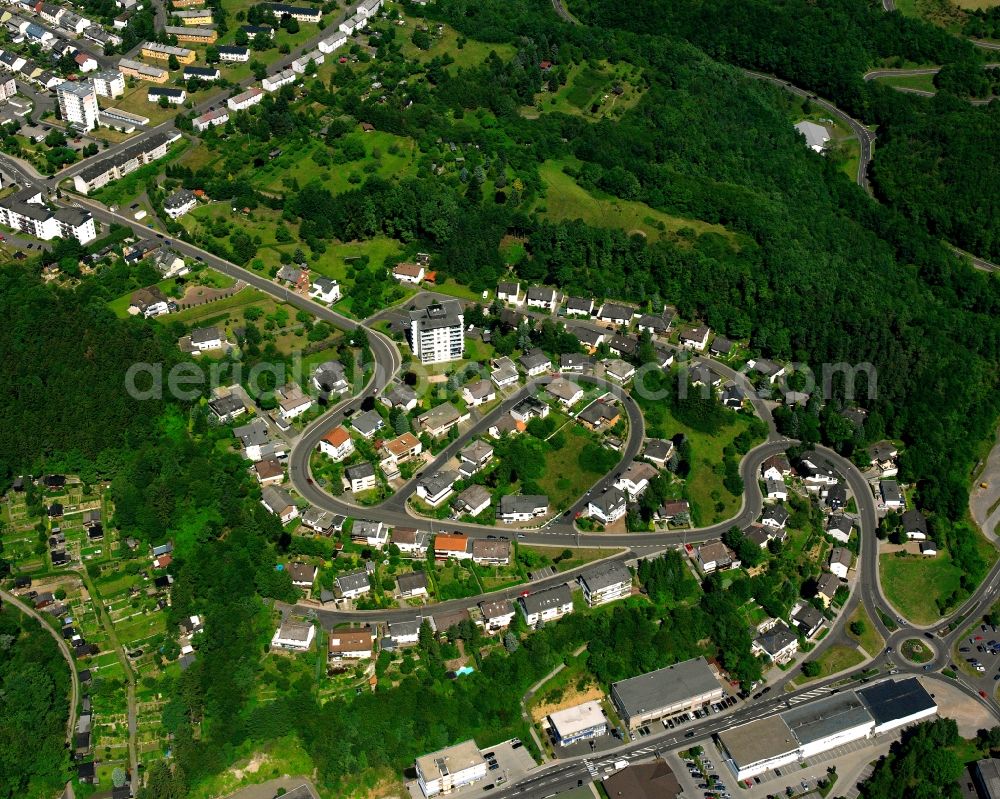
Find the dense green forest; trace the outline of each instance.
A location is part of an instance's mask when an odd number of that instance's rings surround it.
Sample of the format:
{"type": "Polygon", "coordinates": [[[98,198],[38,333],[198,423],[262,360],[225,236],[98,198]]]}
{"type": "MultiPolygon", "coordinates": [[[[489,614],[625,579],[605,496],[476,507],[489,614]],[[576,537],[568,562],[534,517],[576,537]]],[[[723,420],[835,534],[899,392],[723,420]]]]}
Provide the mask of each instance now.
{"type": "Polygon", "coordinates": [[[5,799],[49,799],[61,790],[67,778],[69,766],[66,747],[66,727],[69,710],[70,680],[69,669],[54,639],[35,619],[23,615],[15,608],[0,608],[0,798],[5,799]]]}
{"type": "Polygon", "coordinates": [[[953,747],[960,742],[956,722],[951,719],[940,719],[918,725],[905,731],[900,742],[893,744],[890,754],[880,760],[870,778],[864,783],[860,794],[863,799],[957,799],[964,795],[958,783],[965,766],[953,747]]]}

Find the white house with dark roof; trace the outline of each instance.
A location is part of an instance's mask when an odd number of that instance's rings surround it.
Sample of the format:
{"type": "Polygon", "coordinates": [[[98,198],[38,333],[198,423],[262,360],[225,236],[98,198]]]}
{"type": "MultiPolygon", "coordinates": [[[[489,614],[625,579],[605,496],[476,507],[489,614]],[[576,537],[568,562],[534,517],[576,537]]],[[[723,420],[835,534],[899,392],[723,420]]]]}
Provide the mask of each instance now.
{"type": "Polygon", "coordinates": [[[519,282],[503,281],[499,283],[497,291],[497,298],[502,302],[517,306],[523,304],[525,298],[521,291],[519,282]]]}
{"type": "Polygon", "coordinates": [[[526,622],[529,626],[534,627],[540,622],[546,622],[555,620],[573,611],[572,591],[566,583],[554,587],[530,593],[526,596],[519,597],[518,601],[526,622]]]}
{"type": "Polygon", "coordinates": [[[308,651],[315,637],[315,627],[311,624],[290,619],[285,619],[280,625],[271,639],[271,647],[295,651],[308,651]]]}
{"type": "Polygon", "coordinates": [[[558,303],[558,293],[552,288],[541,286],[533,286],[528,289],[527,294],[527,303],[528,307],[544,310],[550,313],[554,312],[558,303]]]}
{"type": "Polygon", "coordinates": [[[681,346],[685,349],[699,351],[704,351],[707,346],[711,331],[706,325],[687,328],[681,331],[679,339],[681,346]]]}
{"type": "Polygon", "coordinates": [[[632,588],[632,574],[626,566],[619,561],[612,561],[591,568],[580,574],[577,579],[589,606],[593,607],[630,596],[632,588]]]}

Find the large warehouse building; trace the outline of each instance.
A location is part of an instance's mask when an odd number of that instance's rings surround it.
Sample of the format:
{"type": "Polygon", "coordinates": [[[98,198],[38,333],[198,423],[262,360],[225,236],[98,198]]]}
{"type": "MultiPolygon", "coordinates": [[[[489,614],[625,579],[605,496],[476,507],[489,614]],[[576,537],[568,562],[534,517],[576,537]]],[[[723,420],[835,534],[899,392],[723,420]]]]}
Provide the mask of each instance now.
{"type": "Polygon", "coordinates": [[[802,704],[780,713],[743,724],[718,734],[718,742],[728,764],[739,780],[747,779],[790,763],[803,760],[852,741],[868,738],[906,726],[937,713],[936,703],[915,677],[898,681],[887,681],[864,689],[832,695],[817,701],[802,704]]]}
{"type": "Polygon", "coordinates": [[[690,710],[707,702],[716,702],[722,698],[723,688],[715,673],[704,658],[695,658],[642,675],[612,684],[611,698],[621,717],[631,730],[651,721],[690,710]]]}

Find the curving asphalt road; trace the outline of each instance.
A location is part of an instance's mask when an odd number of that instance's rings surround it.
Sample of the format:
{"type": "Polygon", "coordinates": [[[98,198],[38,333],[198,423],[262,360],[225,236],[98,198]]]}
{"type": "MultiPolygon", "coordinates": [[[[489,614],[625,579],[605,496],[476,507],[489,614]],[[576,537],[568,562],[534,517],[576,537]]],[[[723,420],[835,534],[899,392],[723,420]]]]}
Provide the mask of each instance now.
{"type": "Polygon", "coordinates": [[[79,678],[74,656],[66,642],[58,631],[50,625],[43,615],[14,595],[0,589],[0,599],[18,608],[22,613],[36,619],[41,625],[55,640],[63,657],[68,664],[71,675],[71,688],[67,726],[67,735],[68,747],[72,751],[75,745],[75,736],[77,709],[79,703],[80,689],[79,678]]]}

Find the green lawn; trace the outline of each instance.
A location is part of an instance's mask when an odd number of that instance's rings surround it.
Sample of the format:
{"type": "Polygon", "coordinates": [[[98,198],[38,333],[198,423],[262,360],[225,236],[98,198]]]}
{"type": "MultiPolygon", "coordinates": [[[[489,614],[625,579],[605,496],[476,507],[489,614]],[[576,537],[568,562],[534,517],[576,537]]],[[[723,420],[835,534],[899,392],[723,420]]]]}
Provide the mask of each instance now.
{"type": "Polygon", "coordinates": [[[886,597],[902,616],[914,623],[924,625],[932,623],[941,617],[937,604],[938,600],[948,596],[959,586],[961,574],[947,552],[941,552],[935,557],[910,556],[901,558],[894,555],[882,555],[879,562],[880,582],[886,597]]]}
{"type": "Polygon", "coordinates": [[[437,23],[433,21],[428,22],[416,17],[406,17],[404,25],[395,28],[396,41],[401,43],[401,54],[409,61],[425,62],[447,53],[455,61],[448,69],[453,72],[462,67],[469,67],[483,63],[491,52],[496,52],[499,57],[506,61],[514,56],[515,50],[513,46],[506,44],[480,42],[472,39],[466,39],[460,48],[459,43],[459,34],[448,25],[444,25],[440,34],[437,33],[437,23]],[[431,31],[432,41],[429,50],[421,50],[414,45],[411,40],[415,27],[420,24],[427,24],[431,31]]]}
{"type": "Polygon", "coordinates": [[[855,648],[841,645],[831,647],[823,652],[817,661],[821,669],[820,674],[814,678],[808,678],[800,673],[793,681],[796,685],[801,685],[816,679],[822,679],[859,664],[865,660],[862,654],[855,648]]]}
{"type": "Polygon", "coordinates": [[[200,306],[198,306],[167,315],[159,318],[165,323],[180,321],[186,324],[195,324],[211,318],[230,316],[235,312],[255,303],[270,302],[270,296],[258,290],[248,287],[230,297],[200,306]]]}
{"type": "Polygon", "coordinates": [[[933,657],[933,651],[921,641],[917,639],[907,639],[900,647],[900,651],[903,656],[912,662],[920,664],[930,661],[933,657]]]}
{"type": "Polygon", "coordinates": [[[934,84],[934,75],[927,75],[905,76],[901,75],[881,78],[876,79],[880,82],[893,87],[913,89],[932,92],[936,92],[936,88],[934,84]]]}
{"type": "Polygon", "coordinates": [[[588,224],[600,227],[618,227],[629,233],[638,232],[650,238],[655,238],[674,233],[683,228],[694,229],[698,234],[714,232],[727,237],[732,236],[723,226],[711,224],[702,221],[672,216],[653,209],[644,203],[622,200],[609,196],[598,196],[585,190],[571,177],[562,171],[563,162],[551,160],[543,163],[538,169],[547,189],[542,203],[545,217],[555,221],[581,219],[588,224]]]}
{"type": "MultiPolygon", "coordinates": [[[[591,562],[609,557],[622,550],[614,548],[589,548],[569,549],[570,556],[554,564],[559,572],[571,571],[591,562]]],[[[561,556],[565,549],[559,547],[519,545],[519,551],[526,551],[540,555],[553,561],[561,556]]]]}
{"type": "Polygon", "coordinates": [[[546,465],[545,474],[537,481],[541,490],[548,495],[550,509],[556,512],[561,512],[593,485],[602,475],[582,468],[579,455],[586,444],[596,440],[593,436],[576,423],[571,422],[562,428],[562,433],[566,443],[561,450],[549,450],[546,454],[546,465]]]}
{"type": "Polygon", "coordinates": [[[253,173],[252,178],[259,187],[270,192],[285,192],[294,179],[301,186],[317,179],[333,193],[341,193],[356,187],[361,181],[374,174],[387,180],[395,180],[416,172],[419,149],[413,139],[380,131],[364,133],[359,130],[347,135],[346,139],[363,146],[365,154],[361,159],[343,164],[330,163],[328,159],[330,149],[318,142],[305,150],[289,150],[253,173]],[[375,164],[378,168],[371,174],[365,168],[375,164]]]}
{"type": "Polygon", "coordinates": [[[671,438],[678,433],[683,433],[689,439],[692,454],[691,469],[686,481],[686,496],[691,505],[693,521],[698,527],[725,520],[733,516],[739,508],[740,498],[730,493],[723,483],[723,473],[721,469],[724,459],[723,450],[750,425],[747,417],[733,413],[733,424],[722,428],[718,434],[712,435],[693,429],[676,420],[665,406],[663,420],[658,427],[647,422],[646,436],[652,437],[671,438]]]}
{"type": "Polygon", "coordinates": [[[848,633],[849,637],[858,642],[863,649],[872,657],[878,655],[882,650],[885,644],[867,613],[863,605],[859,605],[849,620],[852,623],[860,621],[864,624],[865,629],[862,635],[856,636],[848,627],[848,633]]]}
{"type": "Polygon", "coordinates": [[[553,92],[544,91],[536,95],[534,106],[524,107],[521,112],[527,117],[536,118],[540,113],[555,112],[582,116],[587,119],[595,120],[612,116],[617,117],[638,103],[643,93],[641,71],[632,65],[624,62],[612,65],[603,60],[597,67],[586,63],[572,65],[569,69],[566,83],[553,92]],[[621,87],[622,93],[616,96],[611,90],[617,85],[621,87]],[[591,110],[596,105],[596,111],[591,110]]]}

